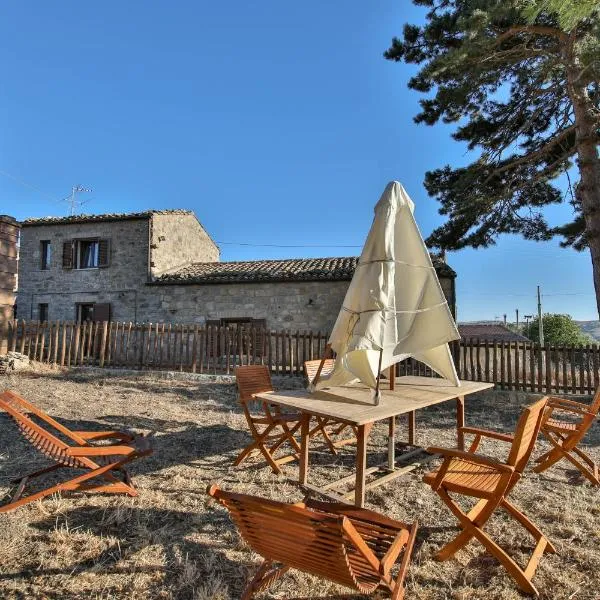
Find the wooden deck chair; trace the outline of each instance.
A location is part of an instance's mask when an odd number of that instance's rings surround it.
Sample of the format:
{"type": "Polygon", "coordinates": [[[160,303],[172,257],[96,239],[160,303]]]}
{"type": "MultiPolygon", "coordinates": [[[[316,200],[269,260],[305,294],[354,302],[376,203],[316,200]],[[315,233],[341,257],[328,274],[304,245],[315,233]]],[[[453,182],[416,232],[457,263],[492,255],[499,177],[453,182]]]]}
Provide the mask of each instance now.
{"type": "Polygon", "coordinates": [[[0,408],[8,413],[19,429],[21,434],[39,451],[54,461],[54,465],[28,474],[10,483],[19,484],[16,492],[11,499],[10,503],[0,506],[0,513],[6,512],[54,493],[65,491],[88,491],[112,493],[124,493],[134,497],[138,495],[124,466],[135,459],[152,453],[148,440],[142,436],[134,436],[125,432],[111,431],[90,432],[86,431],[72,431],[49,416],[44,412],[12,391],[5,391],[0,396],[0,408]],[[29,480],[50,472],[67,467],[84,470],[85,473],[36,493],[21,497],[29,480]],[[117,440],[112,444],[96,444],[107,440],[117,440]]]}
{"type": "Polygon", "coordinates": [[[523,591],[537,596],[538,592],[531,581],[541,557],[546,552],[555,553],[555,548],[539,529],[517,508],[506,498],[521,477],[534,448],[548,398],[543,398],[525,409],[518,422],[514,436],[468,427],[460,428],[463,433],[476,435],[468,451],[431,447],[428,452],[442,455],[445,459],[439,469],[426,475],[424,479],[441,498],[460,522],[462,530],[458,536],[439,551],[436,557],[440,560],[448,559],[475,537],[507,570],[523,591]],[[497,508],[503,508],[535,538],[536,546],[526,568],[522,569],[483,529],[489,519],[497,508]],[[512,444],[506,463],[475,453],[482,437],[487,437],[512,444]],[[466,515],[448,493],[454,493],[480,499],[466,515]]]}
{"type": "Polygon", "coordinates": [[[308,499],[306,503],[288,504],[247,495],[227,492],[214,485],[208,488],[207,493],[228,509],[242,536],[252,549],[263,557],[264,561],[242,595],[242,600],[248,600],[272,584],[292,567],[354,589],[366,595],[380,587],[391,593],[393,600],[401,600],[404,595],[404,580],[409,564],[418,524],[407,525],[370,511],[345,504],[320,502],[308,499]],[[402,554],[399,573],[394,578],[390,571],[402,554]]]}
{"type": "Polygon", "coordinates": [[[539,473],[544,471],[560,460],[564,458],[571,462],[589,481],[596,485],[600,485],[599,471],[598,466],[585,452],[578,447],[595,420],[600,410],[600,388],[598,388],[591,404],[589,405],[557,397],[550,397],[541,427],[541,432],[548,441],[552,444],[553,448],[541,456],[535,461],[539,463],[533,470],[539,473]],[[561,412],[563,416],[568,415],[579,418],[570,420],[560,420],[561,412]]]}
{"type": "MultiPolygon", "coordinates": [[[[333,454],[337,454],[337,449],[343,446],[357,442],[357,428],[349,424],[340,422],[324,417],[320,417],[316,416],[317,425],[311,430],[310,435],[322,434],[326,443],[333,454]],[[341,437],[346,429],[352,429],[352,437],[341,437]]],[[[310,360],[304,362],[304,373],[308,383],[312,383],[315,378],[322,360],[310,360]]],[[[321,375],[328,375],[333,370],[335,359],[324,359],[321,371],[321,375]]]]}
{"type": "Polygon", "coordinates": [[[270,406],[268,403],[254,399],[254,393],[273,391],[270,374],[267,366],[257,365],[239,367],[235,369],[236,381],[239,393],[238,398],[242,406],[253,440],[236,458],[234,465],[238,466],[247,458],[258,453],[262,454],[275,474],[282,474],[281,465],[299,458],[300,447],[293,435],[300,429],[300,414],[283,414],[278,406],[270,406]],[[276,453],[287,441],[292,447],[293,452],[284,456],[276,457],[276,453]],[[255,406],[259,410],[252,410],[255,406]]]}

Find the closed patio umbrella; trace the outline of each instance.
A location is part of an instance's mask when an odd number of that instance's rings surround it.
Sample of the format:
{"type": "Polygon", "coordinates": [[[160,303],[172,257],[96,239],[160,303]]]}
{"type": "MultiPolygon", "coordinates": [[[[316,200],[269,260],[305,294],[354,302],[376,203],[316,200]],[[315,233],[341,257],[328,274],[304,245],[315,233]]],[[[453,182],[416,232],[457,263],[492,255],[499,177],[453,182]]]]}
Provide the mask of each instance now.
{"type": "Polygon", "coordinates": [[[333,371],[316,382],[316,389],[345,384],[357,380],[374,389],[377,387],[378,374],[399,361],[412,357],[426,364],[436,372],[458,386],[459,382],[448,342],[460,338],[428,251],[413,216],[414,204],[400,183],[395,181],[388,184],[375,209],[375,216],[357,266],[329,340],[330,345],[337,355],[333,371]]]}

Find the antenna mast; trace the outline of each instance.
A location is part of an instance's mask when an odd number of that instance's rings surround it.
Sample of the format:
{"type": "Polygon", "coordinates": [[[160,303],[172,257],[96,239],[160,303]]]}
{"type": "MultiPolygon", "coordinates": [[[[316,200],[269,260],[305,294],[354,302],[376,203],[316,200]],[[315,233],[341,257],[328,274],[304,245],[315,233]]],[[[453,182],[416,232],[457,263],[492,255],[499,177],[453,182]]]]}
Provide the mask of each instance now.
{"type": "Polygon", "coordinates": [[[69,215],[72,216],[76,214],[76,211],[90,200],[80,200],[76,197],[78,193],[85,193],[92,192],[92,188],[86,188],[79,184],[78,184],[74,186],[73,185],[71,195],[64,199],[63,201],[69,205],[69,215]]]}

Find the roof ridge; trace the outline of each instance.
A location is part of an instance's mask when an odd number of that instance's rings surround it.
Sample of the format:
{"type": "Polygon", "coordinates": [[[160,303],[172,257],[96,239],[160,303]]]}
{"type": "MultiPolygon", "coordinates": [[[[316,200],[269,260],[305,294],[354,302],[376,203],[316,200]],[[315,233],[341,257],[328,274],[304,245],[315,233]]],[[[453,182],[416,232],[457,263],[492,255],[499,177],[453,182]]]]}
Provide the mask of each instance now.
{"type": "Polygon", "coordinates": [[[187,209],[175,208],[173,209],[150,209],[138,212],[120,213],[109,213],[83,214],[60,216],[30,217],[21,221],[23,225],[47,224],[92,221],[129,219],[142,218],[148,218],[155,214],[195,214],[193,210],[187,209]]]}

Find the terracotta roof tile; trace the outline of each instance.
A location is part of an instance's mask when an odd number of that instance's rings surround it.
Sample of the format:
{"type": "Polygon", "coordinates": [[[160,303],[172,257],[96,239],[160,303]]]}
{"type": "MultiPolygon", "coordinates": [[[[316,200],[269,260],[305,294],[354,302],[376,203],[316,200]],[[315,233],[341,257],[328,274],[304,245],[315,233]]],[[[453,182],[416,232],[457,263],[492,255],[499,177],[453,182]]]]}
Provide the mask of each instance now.
{"type": "MultiPolygon", "coordinates": [[[[184,267],[175,272],[166,274],[157,279],[154,283],[163,284],[194,283],[232,283],[255,282],[310,281],[351,281],[359,257],[334,257],[326,258],[268,260],[225,262],[195,263],[184,267]]],[[[436,257],[432,257],[438,275],[454,277],[455,273],[448,265],[436,257]]]]}
{"type": "Polygon", "coordinates": [[[462,339],[477,338],[481,340],[496,341],[515,341],[524,342],[531,341],[524,336],[512,331],[503,325],[491,323],[485,324],[459,324],[458,329],[462,339]]]}

